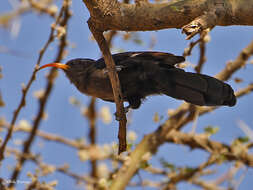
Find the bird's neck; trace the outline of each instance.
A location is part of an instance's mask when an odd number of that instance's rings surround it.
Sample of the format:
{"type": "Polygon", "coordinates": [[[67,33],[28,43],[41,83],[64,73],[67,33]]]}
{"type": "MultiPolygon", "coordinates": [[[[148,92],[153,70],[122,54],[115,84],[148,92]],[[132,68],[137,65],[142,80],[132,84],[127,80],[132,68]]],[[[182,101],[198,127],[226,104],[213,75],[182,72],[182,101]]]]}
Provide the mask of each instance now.
{"type": "Polygon", "coordinates": [[[87,71],[80,71],[82,72],[77,72],[73,73],[65,72],[65,73],[67,77],[70,81],[70,82],[74,84],[79,91],[84,92],[85,92],[86,86],[86,81],[85,83],[87,76],[87,71]]]}

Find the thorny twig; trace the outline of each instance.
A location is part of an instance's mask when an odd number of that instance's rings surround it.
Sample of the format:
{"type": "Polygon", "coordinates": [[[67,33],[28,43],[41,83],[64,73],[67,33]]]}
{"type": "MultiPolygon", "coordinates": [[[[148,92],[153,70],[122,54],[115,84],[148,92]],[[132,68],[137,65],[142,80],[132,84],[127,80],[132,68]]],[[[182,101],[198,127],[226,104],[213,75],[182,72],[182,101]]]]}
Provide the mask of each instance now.
{"type": "MultiPolygon", "coordinates": [[[[0,148],[0,162],[2,159],[3,161],[5,148],[12,135],[15,123],[22,108],[25,106],[26,102],[26,97],[29,90],[32,84],[35,80],[36,72],[37,74],[37,69],[39,66],[43,57],[45,52],[49,46],[52,41],[54,40],[54,36],[55,28],[53,27],[52,26],[51,31],[48,40],[45,44],[43,48],[40,50],[39,57],[35,66],[35,68],[30,79],[29,80],[26,86],[22,87],[22,97],[20,102],[17,108],[14,112],[13,118],[12,118],[11,122],[10,127],[7,134],[5,139],[0,148]]],[[[58,24],[62,15],[63,11],[61,11],[59,15],[56,19],[55,23],[58,24]]]]}
{"type": "MultiPolygon", "coordinates": [[[[78,149],[88,149],[89,147],[88,145],[84,144],[81,142],[75,141],[77,140],[72,140],[62,136],[54,134],[39,130],[37,130],[36,135],[41,138],[48,141],[53,141],[59,143],[61,143],[70,147],[78,149]]],[[[24,128],[17,126],[15,126],[13,132],[17,132],[19,131],[29,133],[31,132],[31,128],[24,128]]],[[[0,123],[0,128],[9,128],[9,124],[7,123],[0,123]]]]}
{"type": "Polygon", "coordinates": [[[56,18],[57,8],[56,6],[50,4],[50,2],[47,4],[45,4],[45,1],[39,1],[30,0],[26,1],[21,1],[21,3],[19,3],[18,8],[6,13],[0,14],[0,27],[1,25],[4,27],[8,27],[11,21],[26,13],[31,11],[34,10],[40,13],[47,14],[52,17],[55,18],[56,18]]]}
{"type": "MultiPolygon", "coordinates": [[[[87,176],[77,174],[73,172],[69,171],[69,169],[68,165],[62,165],[64,166],[59,166],[54,169],[56,171],[64,174],[74,179],[78,182],[84,182],[92,184],[96,183],[95,182],[93,179],[87,176]]],[[[38,155],[35,155],[31,153],[29,153],[25,155],[21,152],[15,149],[11,148],[7,148],[6,151],[7,152],[11,154],[13,154],[18,158],[23,157],[25,156],[27,160],[29,160],[33,162],[39,166],[40,167],[49,165],[50,164],[43,163],[41,159],[38,155]]]]}
{"type": "MultiPolygon", "coordinates": [[[[34,139],[41,120],[43,115],[46,104],[49,96],[53,87],[53,83],[56,77],[56,69],[52,69],[49,75],[48,76],[48,81],[46,89],[44,94],[42,98],[40,99],[39,104],[39,110],[34,122],[32,130],[29,136],[25,142],[23,148],[23,153],[29,153],[30,149],[30,147],[34,139]]],[[[64,0],[62,8],[56,20],[56,24],[60,23],[59,24],[66,29],[67,25],[67,23],[71,15],[69,9],[70,4],[68,0],[64,0]]],[[[61,38],[59,46],[59,50],[57,54],[56,59],[55,61],[58,62],[63,58],[64,50],[67,44],[66,39],[66,32],[61,38]]],[[[23,156],[18,161],[18,162],[12,174],[11,179],[12,181],[16,181],[23,165],[26,160],[23,156]]],[[[13,187],[15,184],[10,182],[9,187],[13,187]]],[[[51,33],[52,35],[48,38],[53,38],[53,30],[52,28],[51,33]]],[[[39,61],[42,57],[42,55],[39,59],[39,61]]],[[[36,69],[34,72],[36,73],[36,69]]]]}
{"type": "Polygon", "coordinates": [[[197,167],[195,168],[191,168],[191,170],[184,169],[179,172],[178,174],[177,171],[174,175],[170,175],[170,179],[169,181],[163,189],[164,190],[166,190],[175,189],[175,185],[179,182],[181,181],[185,181],[189,180],[194,177],[194,175],[200,172],[202,172],[202,170],[215,163],[216,159],[211,155],[207,161],[201,164],[197,167]]]}
{"type": "Polygon", "coordinates": [[[232,161],[237,160],[242,162],[246,165],[253,167],[253,156],[242,150],[240,153],[236,152],[235,147],[234,149],[233,145],[231,146],[214,141],[213,141],[202,135],[197,135],[187,134],[182,132],[176,131],[171,131],[167,136],[166,142],[172,142],[176,144],[181,144],[189,146],[191,149],[195,148],[199,148],[211,153],[212,154],[220,157],[220,159],[225,159],[229,161],[232,161]]]}

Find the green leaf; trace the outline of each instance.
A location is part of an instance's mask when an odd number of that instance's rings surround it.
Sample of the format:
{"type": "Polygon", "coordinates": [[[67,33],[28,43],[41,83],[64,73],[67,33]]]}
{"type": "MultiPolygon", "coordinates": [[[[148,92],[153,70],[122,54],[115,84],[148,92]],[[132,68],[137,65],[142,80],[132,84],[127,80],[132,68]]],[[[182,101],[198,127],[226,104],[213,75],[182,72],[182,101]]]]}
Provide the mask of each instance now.
{"type": "Polygon", "coordinates": [[[246,143],[250,141],[248,140],[250,140],[248,136],[243,136],[245,137],[238,137],[237,140],[242,143],[246,143]]]}
{"type": "Polygon", "coordinates": [[[144,161],[140,163],[140,168],[144,169],[150,166],[150,164],[146,161],[144,161]]]}
{"type": "Polygon", "coordinates": [[[185,169],[184,167],[184,172],[189,173],[193,173],[191,172],[195,171],[195,168],[190,167],[186,167],[185,169]]]}
{"type": "Polygon", "coordinates": [[[160,161],[161,165],[166,168],[168,168],[172,171],[175,171],[176,169],[175,165],[168,162],[163,158],[161,158],[160,161]]]}
{"type": "Polygon", "coordinates": [[[211,135],[215,134],[219,131],[219,127],[209,126],[208,126],[204,129],[205,133],[207,133],[211,135]]]}

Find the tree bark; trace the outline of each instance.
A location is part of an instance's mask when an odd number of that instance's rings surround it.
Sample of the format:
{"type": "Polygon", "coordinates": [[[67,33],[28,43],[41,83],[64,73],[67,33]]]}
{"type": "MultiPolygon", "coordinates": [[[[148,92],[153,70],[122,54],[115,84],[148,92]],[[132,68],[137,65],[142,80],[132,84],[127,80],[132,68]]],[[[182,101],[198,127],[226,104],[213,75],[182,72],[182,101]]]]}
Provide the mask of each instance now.
{"type": "Polygon", "coordinates": [[[112,30],[129,31],[147,31],[171,28],[182,28],[187,35],[194,34],[208,28],[212,28],[217,25],[221,26],[238,25],[253,25],[253,0],[175,0],[165,3],[150,3],[146,1],[138,1],[134,4],[121,3],[116,0],[83,0],[89,10],[91,15],[90,20],[94,25],[102,31],[112,30]]]}

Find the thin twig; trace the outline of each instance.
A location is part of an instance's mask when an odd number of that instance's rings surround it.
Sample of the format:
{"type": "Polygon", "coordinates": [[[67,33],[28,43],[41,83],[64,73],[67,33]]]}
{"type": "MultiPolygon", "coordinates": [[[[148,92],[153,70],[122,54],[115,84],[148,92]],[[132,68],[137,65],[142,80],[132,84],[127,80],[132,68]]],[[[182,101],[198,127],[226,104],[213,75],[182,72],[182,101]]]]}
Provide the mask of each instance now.
{"type": "Polygon", "coordinates": [[[232,179],[244,165],[243,164],[239,162],[235,162],[234,166],[230,167],[225,173],[214,181],[214,184],[219,185],[225,182],[226,181],[228,181],[232,179]]]}
{"type": "Polygon", "coordinates": [[[192,55],[191,54],[193,49],[197,44],[201,42],[201,38],[197,39],[199,40],[194,41],[189,44],[189,47],[185,48],[184,51],[183,55],[184,57],[192,55]]]}
{"type": "Polygon", "coordinates": [[[8,27],[13,20],[25,14],[34,10],[38,11],[41,13],[46,14],[54,18],[55,18],[57,12],[57,8],[53,8],[47,7],[51,5],[46,5],[46,6],[42,3],[37,2],[39,1],[30,0],[28,1],[20,1],[22,2],[18,4],[18,7],[13,10],[10,11],[2,14],[0,14],[0,21],[3,21],[1,22],[0,23],[0,27],[1,25],[4,27],[8,27]]]}
{"type": "Polygon", "coordinates": [[[56,11],[54,9],[50,9],[49,5],[46,5],[45,7],[44,3],[40,3],[39,1],[29,0],[28,1],[29,3],[32,8],[40,12],[41,13],[45,13],[49,15],[54,18],[55,18],[56,14],[56,11]]]}
{"type": "Polygon", "coordinates": [[[241,68],[244,67],[247,62],[248,58],[253,55],[253,41],[251,41],[251,42],[247,47],[242,50],[238,56],[235,61],[227,63],[226,67],[219,73],[214,77],[219,78],[217,79],[225,81],[228,80],[231,76],[232,74],[241,68]]]}
{"type": "MultiPolygon", "coordinates": [[[[56,77],[56,74],[57,70],[53,68],[48,76],[48,81],[46,89],[44,94],[42,98],[40,99],[39,104],[39,110],[34,122],[32,130],[29,136],[25,142],[23,146],[23,153],[25,154],[29,153],[30,149],[30,147],[36,135],[36,133],[43,115],[46,104],[49,96],[53,87],[53,83],[56,77]]],[[[60,26],[65,27],[67,31],[66,27],[69,19],[71,15],[70,16],[69,7],[69,2],[70,1],[66,0],[63,3],[63,5],[59,15],[56,21],[60,20],[59,21],[60,26]],[[62,19],[61,21],[61,17],[63,17],[62,19]]],[[[12,181],[16,181],[24,163],[25,163],[26,159],[25,157],[20,157],[16,166],[12,174],[11,179],[12,181]]],[[[67,32],[62,36],[62,37],[60,41],[59,48],[55,61],[58,62],[62,59],[65,47],[67,43],[66,40],[66,36],[67,32]]],[[[15,184],[10,182],[9,187],[13,187],[15,184]]]]}
{"type": "Polygon", "coordinates": [[[200,51],[199,60],[197,66],[195,67],[195,71],[198,73],[200,73],[204,64],[206,61],[206,55],[205,57],[206,49],[206,41],[207,43],[206,39],[208,35],[209,30],[205,30],[201,32],[200,37],[201,41],[200,39],[199,46],[200,51]]]}
{"type": "MultiPolygon", "coordinates": [[[[80,149],[88,149],[89,147],[89,146],[75,140],[69,139],[65,137],[58,135],[54,134],[39,130],[37,130],[36,134],[37,136],[49,141],[53,141],[59,143],[61,143],[65,145],[69,146],[73,148],[80,149]]],[[[24,128],[17,126],[15,126],[13,132],[17,132],[19,131],[29,133],[31,132],[31,129],[29,128],[24,128]]],[[[0,128],[3,128],[8,129],[9,124],[7,123],[0,123],[0,128]]]]}
{"type": "Polygon", "coordinates": [[[230,190],[230,188],[226,188],[220,187],[215,184],[211,182],[207,182],[203,180],[197,179],[193,179],[192,181],[191,179],[191,183],[200,187],[204,189],[205,190],[228,190],[228,189],[230,190]]]}
{"type": "Polygon", "coordinates": [[[171,176],[170,175],[170,179],[165,188],[163,188],[163,190],[167,190],[174,189],[176,184],[181,181],[185,181],[189,180],[194,177],[195,174],[202,172],[202,170],[208,167],[209,166],[214,164],[216,160],[213,156],[210,156],[207,161],[201,164],[197,167],[190,170],[181,170],[178,174],[176,171],[175,175],[171,176]]]}
{"type": "Polygon", "coordinates": [[[167,136],[166,141],[168,142],[172,142],[176,144],[181,144],[189,146],[191,149],[195,148],[199,148],[216,155],[220,156],[220,159],[225,159],[229,161],[232,161],[237,160],[242,162],[246,165],[253,167],[253,155],[249,154],[248,153],[243,151],[241,153],[235,152],[237,151],[233,149],[233,146],[231,146],[208,139],[207,136],[199,135],[194,135],[181,132],[177,131],[171,131],[167,136]]]}
{"type": "Polygon", "coordinates": [[[205,51],[206,49],[206,43],[202,40],[199,44],[200,53],[199,60],[199,61],[196,67],[195,68],[196,73],[200,73],[204,64],[206,61],[205,51]]]}
{"type": "MultiPolygon", "coordinates": [[[[96,98],[92,97],[89,105],[88,110],[87,117],[89,121],[90,130],[89,134],[90,142],[91,146],[95,146],[96,144],[96,113],[95,106],[96,98]]],[[[91,175],[95,180],[97,177],[97,161],[95,160],[91,160],[91,175]]]]}
{"type": "MultiPolygon", "coordinates": [[[[69,172],[68,165],[62,165],[64,166],[55,167],[55,171],[57,171],[66,175],[74,179],[78,182],[85,182],[90,184],[94,184],[96,182],[93,179],[87,176],[80,175],[70,171],[69,172]]],[[[7,148],[6,151],[11,154],[14,154],[17,158],[25,156],[27,160],[29,160],[38,165],[49,165],[45,163],[42,163],[41,159],[40,161],[40,157],[31,153],[29,153],[25,155],[21,152],[15,149],[11,148],[7,148]]]]}
{"type": "MultiPolygon", "coordinates": [[[[43,58],[45,52],[50,44],[54,39],[54,35],[55,29],[56,28],[52,27],[51,30],[49,37],[43,48],[40,50],[39,57],[35,66],[35,68],[30,79],[29,80],[26,86],[23,87],[22,91],[22,95],[21,100],[17,108],[14,112],[13,118],[12,118],[11,122],[10,127],[6,136],[0,148],[0,160],[1,162],[4,158],[4,154],[5,148],[12,135],[13,129],[19,114],[22,108],[25,106],[26,102],[26,97],[29,90],[32,84],[35,80],[37,71],[37,67],[38,69],[42,59],[42,56],[43,58]]],[[[60,20],[62,12],[63,11],[61,11],[55,22],[57,24],[60,20]]]]}

